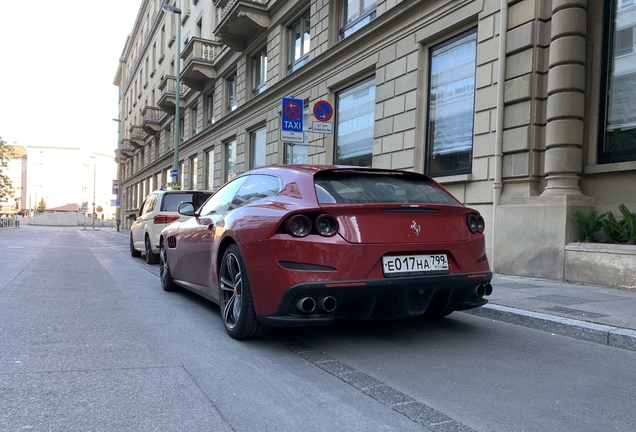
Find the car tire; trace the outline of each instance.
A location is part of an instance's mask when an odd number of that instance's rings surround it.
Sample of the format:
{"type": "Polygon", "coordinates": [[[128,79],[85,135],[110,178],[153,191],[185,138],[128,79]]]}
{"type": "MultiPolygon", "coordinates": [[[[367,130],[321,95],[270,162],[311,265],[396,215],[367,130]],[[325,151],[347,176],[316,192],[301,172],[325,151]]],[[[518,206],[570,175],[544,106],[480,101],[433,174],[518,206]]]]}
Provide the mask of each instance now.
{"type": "Polygon", "coordinates": [[[159,266],[161,285],[164,291],[174,291],[178,290],[178,286],[175,284],[170,272],[166,254],[166,249],[165,242],[162,242],[161,245],[159,257],[159,266]]]}
{"type": "Polygon", "coordinates": [[[220,302],[221,314],[224,325],[229,336],[235,339],[248,339],[266,335],[271,332],[271,328],[263,325],[257,320],[249,283],[243,260],[237,246],[233,244],[228,247],[223,256],[219,272],[220,302]]]}
{"type": "Polygon", "coordinates": [[[146,261],[148,265],[157,264],[159,261],[159,257],[158,255],[153,253],[152,250],[152,246],[148,235],[146,235],[145,238],[145,247],[146,261]]]}
{"type": "Polygon", "coordinates": [[[132,235],[132,233],[131,232],[130,241],[130,253],[132,257],[140,257],[142,253],[134,248],[134,243],[132,235]]]}

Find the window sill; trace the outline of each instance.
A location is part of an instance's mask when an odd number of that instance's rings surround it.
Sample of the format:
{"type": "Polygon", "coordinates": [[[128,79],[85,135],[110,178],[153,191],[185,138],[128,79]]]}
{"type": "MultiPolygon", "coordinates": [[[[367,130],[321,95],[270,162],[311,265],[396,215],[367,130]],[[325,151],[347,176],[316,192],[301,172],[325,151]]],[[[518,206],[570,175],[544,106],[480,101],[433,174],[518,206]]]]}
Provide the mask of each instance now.
{"type": "Polygon", "coordinates": [[[599,174],[615,172],[626,171],[636,171],[636,161],[631,162],[624,162],[607,164],[595,165],[586,166],[584,170],[584,174],[599,174]]]}
{"type": "Polygon", "coordinates": [[[440,177],[432,177],[435,181],[441,184],[446,184],[463,183],[467,182],[472,181],[472,174],[458,174],[460,175],[455,175],[440,177]]]}

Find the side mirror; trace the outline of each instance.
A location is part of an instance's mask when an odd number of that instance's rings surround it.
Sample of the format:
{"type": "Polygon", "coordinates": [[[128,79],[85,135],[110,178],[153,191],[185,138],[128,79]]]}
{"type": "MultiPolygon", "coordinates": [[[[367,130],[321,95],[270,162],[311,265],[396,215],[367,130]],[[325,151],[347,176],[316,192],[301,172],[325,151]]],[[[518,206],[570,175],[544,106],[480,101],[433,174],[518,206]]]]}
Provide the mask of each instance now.
{"type": "Polygon", "coordinates": [[[186,216],[193,216],[195,215],[195,211],[194,204],[190,202],[184,202],[179,204],[177,210],[179,214],[186,216]]]}
{"type": "Polygon", "coordinates": [[[132,221],[136,221],[137,218],[135,214],[131,214],[127,216],[127,220],[128,219],[132,221]]]}

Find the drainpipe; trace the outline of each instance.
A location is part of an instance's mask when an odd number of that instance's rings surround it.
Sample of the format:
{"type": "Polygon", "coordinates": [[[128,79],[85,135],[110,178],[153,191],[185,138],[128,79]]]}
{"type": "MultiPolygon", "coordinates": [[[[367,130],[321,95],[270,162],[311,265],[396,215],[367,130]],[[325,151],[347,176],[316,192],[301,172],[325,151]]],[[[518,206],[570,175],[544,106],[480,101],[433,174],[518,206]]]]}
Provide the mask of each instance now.
{"type": "Polygon", "coordinates": [[[496,109],[497,116],[494,154],[495,158],[494,163],[493,202],[493,224],[491,241],[493,258],[491,265],[491,271],[495,271],[494,261],[496,220],[497,209],[500,203],[503,186],[502,174],[503,154],[503,133],[504,111],[505,76],[506,68],[506,50],[507,30],[508,0],[500,0],[500,26],[498,62],[497,102],[496,109]]]}

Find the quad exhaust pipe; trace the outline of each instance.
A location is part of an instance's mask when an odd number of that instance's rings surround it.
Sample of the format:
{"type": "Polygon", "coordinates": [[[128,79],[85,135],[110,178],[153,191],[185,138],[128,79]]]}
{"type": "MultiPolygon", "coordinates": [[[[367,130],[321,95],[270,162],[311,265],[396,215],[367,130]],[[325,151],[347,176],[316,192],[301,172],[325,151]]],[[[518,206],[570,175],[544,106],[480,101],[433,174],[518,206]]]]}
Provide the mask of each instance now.
{"type": "Polygon", "coordinates": [[[310,313],[314,311],[316,306],[316,304],[315,300],[311,297],[304,297],[299,300],[296,304],[297,309],[305,313],[310,313]]]}
{"type": "MultiPolygon", "coordinates": [[[[317,305],[315,300],[311,297],[303,297],[297,301],[296,306],[298,310],[304,313],[311,313],[315,311],[317,305]]],[[[318,301],[319,308],[323,311],[329,313],[333,312],[337,306],[337,300],[332,296],[327,296],[318,301]]]]}
{"type": "Polygon", "coordinates": [[[474,293],[478,298],[483,298],[484,296],[488,296],[492,294],[492,285],[489,283],[487,283],[482,285],[482,284],[479,285],[475,288],[474,293]]]}
{"type": "Polygon", "coordinates": [[[337,302],[335,298],[331,296],[327,296],[322,299],[320,303],[321,309],[326,312],[329,313],[333,312],[336,308],[337,306],[337,302]]]}

